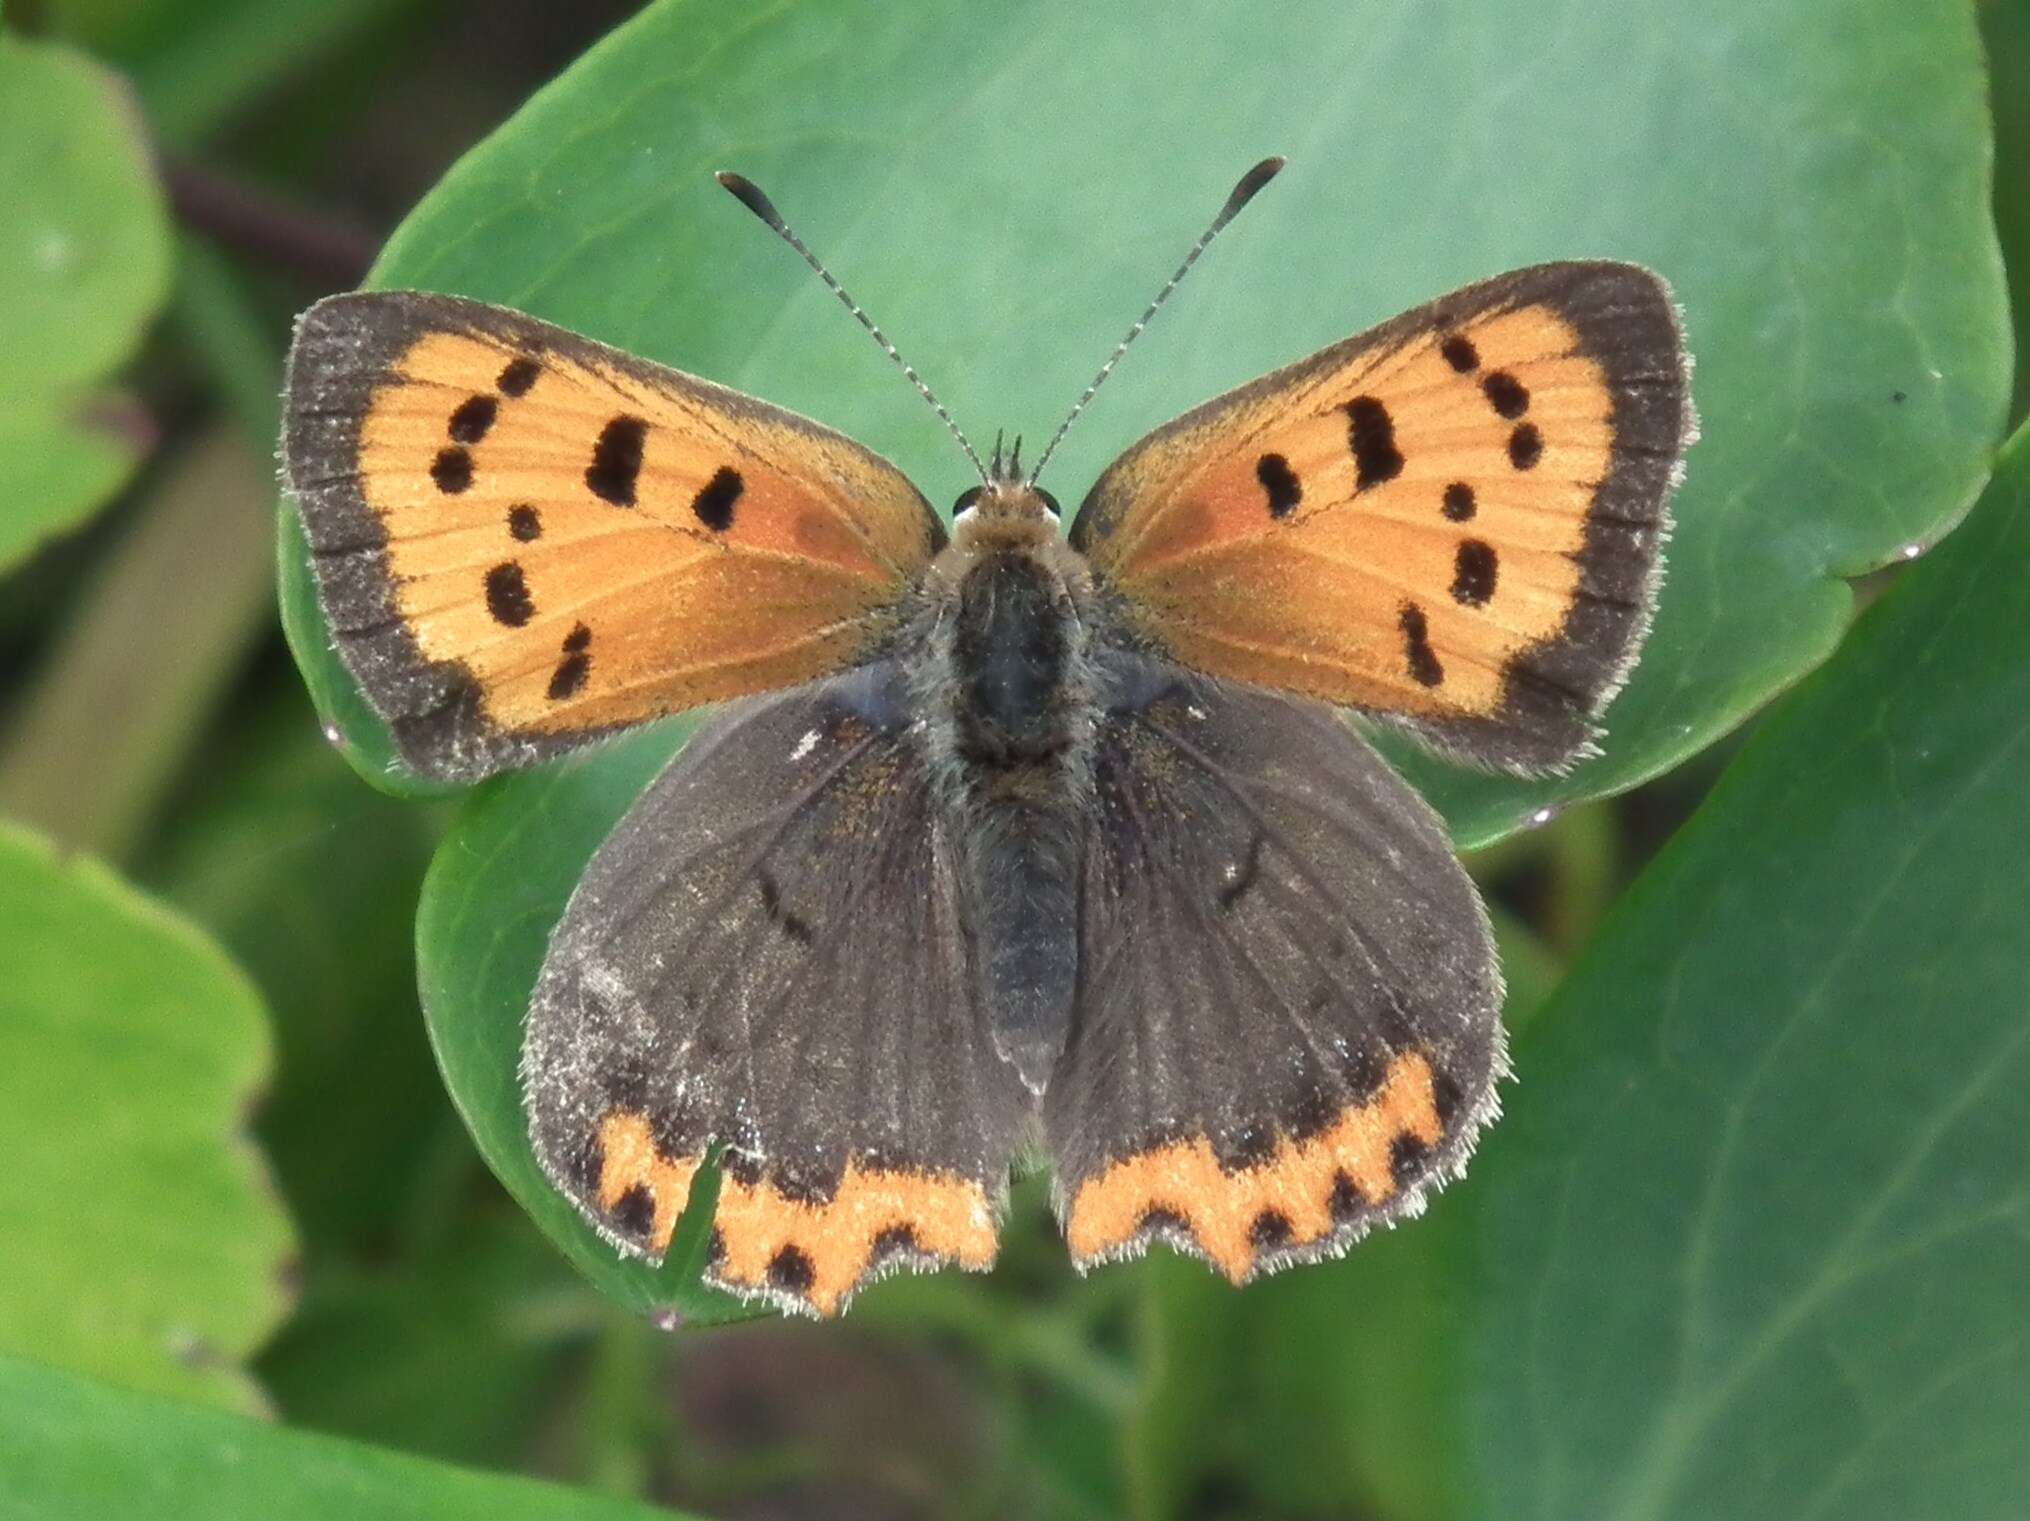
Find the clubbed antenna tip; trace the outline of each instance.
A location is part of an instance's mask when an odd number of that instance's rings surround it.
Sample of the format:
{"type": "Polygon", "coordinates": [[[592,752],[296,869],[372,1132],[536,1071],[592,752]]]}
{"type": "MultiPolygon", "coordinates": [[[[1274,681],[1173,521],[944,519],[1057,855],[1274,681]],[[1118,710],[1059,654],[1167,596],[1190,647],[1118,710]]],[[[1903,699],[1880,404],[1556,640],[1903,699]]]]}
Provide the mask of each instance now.
{"type": "Polygon", "coordinates": [[[783,219],[765,193],[749,179],[733,171],[718,171],[714,178],[799,255],[895,363],[952,434],[984,483],[989,477],[973,447],[949,413],[910,364],[906,362],[886,336],[783,219]]]}
{"type": "Polygon", "coordinates": [[[1217,215],[1189,251],[1180,266],[1118,344],[1059,427],[1029,473],[1029,481],[1033,484],[1078,416],[1109,377],[1117,363],[1186,276],[1215,236],[1285,167],[1286,158],[1274,154],[1256,163],[1239,179],[1217,215]]]}

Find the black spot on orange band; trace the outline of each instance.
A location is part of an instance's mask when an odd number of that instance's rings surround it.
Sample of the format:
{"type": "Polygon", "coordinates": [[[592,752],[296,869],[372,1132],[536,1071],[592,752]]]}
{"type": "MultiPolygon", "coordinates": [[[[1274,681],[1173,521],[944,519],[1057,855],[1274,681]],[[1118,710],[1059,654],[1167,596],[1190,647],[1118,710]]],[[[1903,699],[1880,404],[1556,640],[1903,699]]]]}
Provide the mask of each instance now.
{"type": "Polygon", "coordinates": [[[776,1289],[793,1294],[808,1294],[815,1277],[814,1265],[809,1255],[794,1244],[785,1244],[769,1260],[766,1271],[769,1284],[776,1289]]]}
{"type": "Polygon", "coordinates": [[[1443,494],[1442,512],[1447,519],[1454,522],[1470,521],[1476,515],[1477,505],[1475,492],[1469,484],[1455,481],[1447,486],[1443,494]]]}
{"type": "Polygon", "coordinates": [[[622,415],[608,421],[601,432],[585,475],[587,486],[600,499],[619,507],[635,507],[637,482],[642,463],[648,424],[643,418],[622,415]]]}
{"type": "Polygon", "coordinates": [[[1396,446],[1392,419],[1385,405],[1373,396],[1354,398],[1345,408],[1349,417],[1349,447],[1357,465],[1356,491],[1391,480],[1401,473],[1405,459],[1396,446]]]}
{"type": "Polygon", "coordinates": [[[692,503],[692,511],[701,523],[715,532],[724,532],[731,527],[736,503],[744,491],[744,482],[739,472],[729,467],[721,467],[697,494],[692,503]]]}
{"type": "Polygon", "coordinates": [[[1276,518],[1287,517],[1299,504],[1302,498],[1301,485],[1284,456],[1276,453],[1266,453],[1258,460],[1256,474],[1267,495],[1267,504],[1270,515],[1276,518]]]}
{"type": "Polygon", "coordinates": [[[1497,414],[1505,419],[1513,420],[1521,417],[1529,407],[1529,392],[1513,375],[1505,371],[1492,371],[1482,379],[1483,393],[1497,414]]]}
{"type": "Polygon", "coordinates": [[[511,561],[496,565],[487,571],[484,582],[486,604],[491,615],[498,623],[510,627],[522,627],[530,621],[535,611],[522,567],[511,561]]]}
{"type": "Polygon", "coordinates": [[[576,624],[562,642],[562,651],[566,654],[577,654],[587,650],[591,641],[591,629],[581,622],[576,624]]]}
{"type": "Polygon", "coordinates": [[[1497,574],[1497,555],[1493,547],[1484,541],[1466,539],[1458,545],[1455,556],[1455,573],[1451,589],[1454,600],[1462,605],[1475,607],[1484,606],[1494,594],[1497,574]]]}
{"type": "Polygon", "coordinates": [[[608,1211],[609,1218],[621,1233],[635,1239],[646,1239],[653,1228],[655,1204],[653,1191],[647,1183],[640,1183],[630,1188],[619,1196],[608,1211]]]}
{"type": "Polygon", "coordinates": [[[452,413],[448,426],[448,436],[458,444],[473,445],[479,443],[486,435],[494,423],[498,409],[498,400],[491,395],[479,394],[470,397],[452,413]]]}
{"type": "Polygon", "coordinates": [[[508,527],[511,537],[521,542],[531,542],[541,537],[541,515],[533,505],[519,504],[510,508],[508,515],[508,527]]]}
{"type": "Polygon", "coordinates": [[[1404,1133],[1397,1136],[1391,1143],[1390,1160],[1391,1175],[1398,1187],[1408,1187],[1423,1170],[1426,1158],[1430,1155],[1431,1148],[1414,1135],[1404,1133]]]}
{"type": "Polygon", "coordinates": [[[921,1252],[922,1248],[913,1227],[906,1223],[897,1223],[885,1227],[876,1234],[872,1243],[871,1260],[878,1264],[896,1256],[921,1252]]]}
{"type": "Polygon", "coordinates": [[[1512,431],[1508,444],[1508,454],[1515,469],[1525,471],[1534,468],[1541,458],[1543,447],[1542,435],[1534,424],[1521,423],[1512,431]]]}
{"type": "Polygon", "coordinates": [[[1293,1233],[1291,1221],[1282,1211],[1271,1208],[1262,1210],[1250,1223],[1247,1237],[1254,1248],[1272,1250],[1288,1243],[1293,1233]]]}
{"type": "Polygon", "coordinates": [[[1404,636],[1407,667],[1412,678],[1425,687],[1435,687],[1443,682],[1443,669],[1429,641],[1427,619],[1422,609],[1414,603],[1403,603],[1399,623],[1404,636]]]}
{"type": "Polygon", "coordinates": [[[1469,373],[1477,367],[1479,359],[1475,345],[1462,334],[1454,334],[1445,339],[1440,346],[1441,353],[1454,370],[1460,373],[1469,373]]]}
{"type": "Polygon", "coordinates": [[[429,472],[438,489],[445,494],[459,494],[470,488],[473,478],[472,457],[466,448],[452,445],[441,450],[435,458],[429,472]]]}
{"type": "Polygon", "coordinates": [[[511,398],[521,398],[532,388],[541,372],[538,362],[526,357],[518,357],[507,364],[499,374],[496,385],[503,394],[511,398]]]}
{"type": "Polygon", "coordinates": [[[554,670],[545,694],[550,701],[563,701],[574,695],[584,687],[589,676],[590,662],[589,654],[582,650],[567,654],[554,670]]]}

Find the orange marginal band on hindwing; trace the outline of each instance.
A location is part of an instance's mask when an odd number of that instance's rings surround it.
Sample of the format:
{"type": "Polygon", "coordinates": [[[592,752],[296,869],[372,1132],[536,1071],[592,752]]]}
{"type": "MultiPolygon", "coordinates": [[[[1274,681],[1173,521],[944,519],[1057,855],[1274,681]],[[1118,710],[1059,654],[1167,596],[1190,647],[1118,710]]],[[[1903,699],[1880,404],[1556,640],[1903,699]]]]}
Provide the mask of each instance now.
{"type": "Polygon", "coordinates": [[[1316,1135],[1282,1139],[1267,1158],[1238,1169],[1222,1164],[1208,1138],[1193,1137],[1124,1158],[1079,1186],[1069,1199],[1065,1220],[1067,1243],[1080,1266],[1137,1251],[1152,1235],[1205,1259],[1236,1284],[1307,1249],[1337,1247],[1339,1234],[1363,1213],[1380,1210],[1394,1200],[1404,1142],[1419,1155],[1436,1147],[1444,1133],[1429,1059],[1413,1049],[1396,1057],[1380,1087],[1363,1102],[1351,1104],[1316,1135]]]}
{"type": "MultiPolygon", "coordinates": [[[[976,1272],[993,1264],[997,1243],[996,1213],[985,1188],[973,1180],[900,1169],[849,1165],[828,1198],[798,1198],[759,1176],[742,1178],[736,1165],[722,1175],[707,1272],[714,1283],[730,1291],[827,1316],[838,1312],[858,1287],[906,1258],[919,1265],[955,1264],[976,1272]]],[[[667,1249],[703,1156],[669,1160],[656,1149],[651,1124],[643,1114],[615,1109],[603,1121],[592,1199],[620,1233],[657,1257],[667,1249]]]]}
{"type": "Polygon", "coordinates": [[[1453,293],[1201,406],[1148,436],[1106,471],[1085,502],[1071,537],[1122,596],[1129,615],[1181,662],[1213,675],[1302,694],[1397,719],[1461,758],[1528,774],[1571,764],[1593,739],[1593,718],[1618,688],[1646,633],[1679,458],[1694,434],[1683,345],[1667,287],[1651,272],[1623,263],[1558,263],[1525,269],[1453,293]]]}
{"type": "Polygon", "coordinates": [[[891,608],[945,538],[936,517],[906,477],[866,449],[805,419],[509,311],[448,296],[400,292],[333,296],[300,321],[288,381],[284,454],[338,648],[415,769],[464,780],[553,754],[584,739],[721,698],[789,686],[850,664],[888,629],[891,608]]]}

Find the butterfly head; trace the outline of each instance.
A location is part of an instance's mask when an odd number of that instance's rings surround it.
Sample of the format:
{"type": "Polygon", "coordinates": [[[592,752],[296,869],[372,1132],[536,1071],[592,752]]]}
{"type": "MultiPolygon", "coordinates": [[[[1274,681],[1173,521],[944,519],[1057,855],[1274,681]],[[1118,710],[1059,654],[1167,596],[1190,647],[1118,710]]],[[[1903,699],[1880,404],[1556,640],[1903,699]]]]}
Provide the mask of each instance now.
{"type": "Polygon", "coordinates": [[[1056,537],[1062,513],[1057,500],[1022,473],[1021,441],[1018,435],[1012,450],[1004,454],[1001,439],[997,441],[982,484],[965,490],[953,505],[954,538],[973,547],[1010,546],[1033,543],[1056,537]]]}

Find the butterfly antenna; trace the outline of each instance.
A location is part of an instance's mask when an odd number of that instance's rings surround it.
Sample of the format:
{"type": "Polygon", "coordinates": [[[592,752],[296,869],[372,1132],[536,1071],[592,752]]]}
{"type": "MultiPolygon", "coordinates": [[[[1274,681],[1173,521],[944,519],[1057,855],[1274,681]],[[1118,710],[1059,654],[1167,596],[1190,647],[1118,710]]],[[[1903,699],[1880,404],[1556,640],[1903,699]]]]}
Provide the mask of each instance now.
{"type": "Polygon", "coordinates": [[[985,484],[990,477],[972,445],[941,402],[878,327],[780,215],[768,197],[752,182],[736,172],[722,171],[715,174],[716,180],[784,241],[797,252],[899,368],[952,434],[985,484]]]}
{"type": "Polygon", "coordinates": [[[1069,429],[1113,371],[1120,359],[1187,275],[1209,244],[1283,168],[1287,160],[1279,155],[1266,158],[1245,172],[1216,216],[1189,251],[1179,267],[1116,346],[1068,414],[1030,471],[1028,481],[1033,484],[1069,429]]]}

